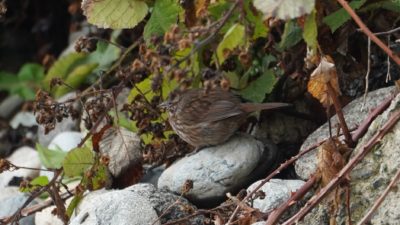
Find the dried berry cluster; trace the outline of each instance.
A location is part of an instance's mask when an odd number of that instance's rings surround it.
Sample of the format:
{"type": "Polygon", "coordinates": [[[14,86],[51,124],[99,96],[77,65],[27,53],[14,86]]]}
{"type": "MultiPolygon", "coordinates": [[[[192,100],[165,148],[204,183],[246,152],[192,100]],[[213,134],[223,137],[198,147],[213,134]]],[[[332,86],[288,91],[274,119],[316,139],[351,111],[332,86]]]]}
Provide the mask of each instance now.
{"type": "Polygon", "coordinates": [[[75,48],[76,52],[92,52],[96,50],[97,42],[97,40],[98,39],[89,37],[83,36],[77,40],[75,44],[75,48]]]}
{"type": "Polygon", "coordinates": [[[64,103],[60,103],[56,101],[46,92],[39,90],[36,95],[36,99],[34,105],[34,112],[36,116],[36,120],[38,124],[43,125],[45,129],[45,135],[49,132],[54,129],[57,122],[61,122],[65,118],[70,116],[74,119],[78,118],[80,113],[76,110],[71,102],[68,104],[64,103]]]}
{"type": "Polygon", "coordinates": [[[104,93],[100,93],[93,97],[87,99],[84,104],[84,108],[86,113],[85,115],[82,119],[84,122],[86,129],[90,130],[96,122],[97,123],[100,119],[104,118],[108,121],[112,121],[108,114],[107,113],[110,107],[110,104],[112,104],[112,99],[110,95],[111,94],[104,93]]]}

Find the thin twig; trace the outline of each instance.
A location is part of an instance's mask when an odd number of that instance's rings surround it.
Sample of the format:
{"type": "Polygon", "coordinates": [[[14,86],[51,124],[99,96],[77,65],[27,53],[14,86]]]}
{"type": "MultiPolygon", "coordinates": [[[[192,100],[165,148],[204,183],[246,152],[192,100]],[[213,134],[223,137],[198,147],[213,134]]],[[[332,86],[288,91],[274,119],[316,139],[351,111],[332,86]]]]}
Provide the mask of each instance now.
{"type": "Polygon", "coordinates": [[[347,125],[342,111],[342,107],[330,82],[329,82],[325,85],[327,85],[327,90],[329,94],[329,95],[333,101],[334,107],[342,130],[345,137],[345,141],[349,147],[353,147],[355,146],[355,142],[353,140],[347,125]]]}
{"type": "MultiPolygon", "coordinates": [[[[307,153],[321,145],[325,140],[313,145],[306,149],[300,152],[299,153],[283,163],[276,169],[271,173],[258,185],[249,193],[246,196],[242,201],[243,202],[250,198],[253,195],[263,186],[271,179],[276,175],[280,173],[282,170],[286,168],[293,163],[302,156],[307,153]]],[[[238,205],[230,217],[227,223],[227,224],[231,223],[238,212],[240,208],[238,205]]]]}
{"type": "Polygon", "coordinates": [[[397,94],[397,92],[387,98],[370,113],[369,114],[359,126],[355,132],[353,132],[352,137],[353,140],[357,142],[367,131],[370,125],[375,118],[383,112],[390,106],[391,102],[397,94]]]}
{"type": "Polygon", "coordinates": [[[366,224],[369,220],[370,221],[373,215],[373,214],[378,208],[384,200],[388,194],[390,190],[392,190],[395,185],[399,182],[400,178],[400,168],[399,168],[396,173],[392,180],[389,184],[384,191],[375,202],[371,208],[359,222],[358,225],[366,224]]]}
{"type": "Polygon", "coordinates": [[[194,44],[194,46],[188,54],[181,59],[176,62],[170,69],[178,67],[180,64],[188,59],[196,52],[203,47],[209,43],[214,39],[233,13],[235,9],[239,4],[242,0],[236,0],[232,6],[225,15],[221,18],[220,22],[213,32],[207,37],[201,41],[197,43],[194,44]]]}
{"type": "Polygon", "coordinates": [[[363,107],[364,107],[366,103],[366,99],[368,94],[369,84],[369,78],[371,67],[371,40],[368,36],[367,53],[367,71],[365,77],[365,88],[363,100],[363,107]]]}
{"type": "Polygon", "coordinates": [[[266,225],[273,225],[278,223],[280,218],[287,209],[301,199],[313,186],[317,180],[317,178],[314,174],[298,191],[297,189],[296,193],[291,196],[288,200],[284,202],[276,209],[270,214],[267,221],[266,220],[266,225]]]}
{"type": "MultiPolygon", "coordinates": [[[[391,57],[387,56],[387,70],[386,79],[386,83],[387,83],[392,79],[391,76],[390,69],[391,67],[390,58],[391,57]]],[[[387,36],[387,43],[390,49],[390,36],[387,36]]]]}
{"type": "Polygon", "coordinates": [[[400,66],[400,58],[389,49],[381,40],[376,37],[362,21],[360,18],[349,5],[346,0],[337,0],[342,6],[349,14],[361,29],[367,36],[385,52],[396,62],[396,64],[400,66]]]}
{"type": "MultiPolygon", "coordinates": [[[[108,69],[106,73],[103,74],[103,78],[111,75],[117,68],[121,66],[122,63],[126,58],[132,50],[139,46],[140,43],[142,39],[139,39],[132,44],[126,49],[118,60],[108,69]]],[[[95,82],[89,87],[82,92],[81,95],[85,95],[89,92],[93,91],[95,87],[101,83],[103,79],[99,79],[95,82]]]]}
{"type": "Polygon", "coordinates": [[[48,185],[42,187],[38,190],[32,193],[28,198],[22,205],[13,215],[6,217],[0,218],[0,223],[3,225],[19,221],[20,218],[23,217],[27,216],[24,212],[23,210],[36,198],[40,196],[43,193],[50,190],[51,185],[53,185],[57,180],[61,172],[60,170],[57,170],[52,179],[49,183],[48,185]]]}
{"type": "Polygon", "coordinates": [[[286,225],[293,224],[300,220],[316,206],[324,197],[338,186],[341,182],[349,173],[370,151],[383,137],[387,133],[390,131],[393,126],[397,123],[400,118],[400,110],[396,110],[398,111],[393,112],[389,119],[377,133],[372,137],[371,137],[367,143],[363,145],[359,152],[353,157],[339,173],[336,177],[331,180],[324,188],[322,188],[320,192],[308,201],[306,205],[298,212],[292,217],[283,224],[286,225]]]}
{"type": "MultiPolygon", "coordinates": [[[[400,31],[400,27],[398,27],[387,31],[381,32],[372,33],[376,36],[387,35],[400,31]]],[[[357,31],[362,31],[361,29],[357,29],[357,31]]]]}

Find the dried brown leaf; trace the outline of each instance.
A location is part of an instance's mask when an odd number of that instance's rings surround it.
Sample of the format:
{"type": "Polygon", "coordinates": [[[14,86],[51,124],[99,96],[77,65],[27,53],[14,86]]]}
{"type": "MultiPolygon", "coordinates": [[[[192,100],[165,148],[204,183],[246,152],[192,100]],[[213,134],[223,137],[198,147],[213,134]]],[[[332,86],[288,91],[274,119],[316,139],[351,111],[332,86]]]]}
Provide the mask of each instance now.
{"type": "Polygon", "coordinates": [[[318,159],[318,167],[319,173],[321,177],[322,186],[324,186],[330,182],[338,173],[344,166],[346,162],[345,158],[342,156],[341,152],[346,152],[348,148],[345,144],[336,139],[329,139],[319,147],[317,159],[318,159]]]}
{"type": "Polygon", "coordinates": [[[321,58],[321,60],[317,68],[313,72],[310,77],[310,80],[307,88],[310,93],[316,98],[326,107],[328,107],[333,104],[332,98],[328,94],[328,89],[327,84],[330,83],[334,90],[336,95],[340,95],[340,91],[335,64],[334,64],[332,59],[328,56],[326,56],[321,58]]]}

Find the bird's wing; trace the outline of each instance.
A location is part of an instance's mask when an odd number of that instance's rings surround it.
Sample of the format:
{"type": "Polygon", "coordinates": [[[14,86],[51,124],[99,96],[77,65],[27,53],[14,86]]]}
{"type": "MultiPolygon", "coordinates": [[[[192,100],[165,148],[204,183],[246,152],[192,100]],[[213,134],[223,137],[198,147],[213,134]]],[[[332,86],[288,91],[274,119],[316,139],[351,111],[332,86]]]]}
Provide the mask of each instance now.
{"type": "Polygon", "coordinates": [[[239,107],[236,103],[229,101],[224,100],[220,100],[212,103],[212,104],[205,116],[204,115],[203,121],[212,122],[225,119],[239,115],[243,114],[244,113],[239,107]]]}
{"type": "Polygon", "coordinates": [[[180,114],[181,118],[186,121],[194,124],[202,122],[213,122],[225,119],[245,113],[238,107],[236,103],[230,101],[224,100],[217,100],[212,102],[208,101],[203,101],[193,100],[186,106],[180,114]]]}

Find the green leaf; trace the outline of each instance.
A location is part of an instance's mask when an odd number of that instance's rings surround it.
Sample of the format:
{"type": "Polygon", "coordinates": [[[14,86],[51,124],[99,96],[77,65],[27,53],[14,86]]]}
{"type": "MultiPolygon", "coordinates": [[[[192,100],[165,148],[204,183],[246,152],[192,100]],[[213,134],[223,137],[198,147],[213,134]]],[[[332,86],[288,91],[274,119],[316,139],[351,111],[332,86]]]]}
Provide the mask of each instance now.
{"type": "Polygon", "coordinates": [[[20,187],[20,191],[23,192],[29,192],[33,191],[37,188],[39,187],[43,187],[49,184],[49,181],[47,176],[39,176],[33,179],[33,180],[29,182],[29,186],[27,187],[20,187]]]}
{"type": "Polygon", "coordinates": [[[90,148],[84,147],[80,147],[82,148],[76,148],[70,151],[66,156],[63,162],[63,167],[65,175],[69,177],[80,176],[82,176],[84,172],[92,166],[94,162],[94,157],[93,153],[90,148]]]}
{"type": "Polygon", "coordinates": [[[53,78],[58,77],[63,79],[66,78],[69,73],[73,70],[75,66],[80,64],[81,63],[82,63],[86,56],[84,53],[71,53],[58,59],[51,67],[47,73],[44,80],[44,86],[46,90],[50,90],[50,83],[53,78]]]}
{"type": "Polygon", "coordinates": [[[41,65],[34,63],[27,63],[22,66],[17,75],[20,81],[31,81],[35,82],[40,83],[44,76],[44,69],[41,65]]]}
{"type": "Polygon", "coordinates": [[[36,145],[36,149],[38,152],[41,163],[47,168],[56,169],[58,169],[62,167],[62,163],[64,159],[67,154],[67,152],[65,152],[59,149],[49,150],[51,149],[46,148],[41,145],[37,143],[36,145]]]}
{"type": "Polygon", "coordinates": [[[65,79],[65,83],[69,85],[70,87],[65,86],[65,85],[58,86],[55,92],[55,97],[59,97],[73,90],[70,89],[71,86],[73,88],[78,88],[86,79],[93,71],[99,65],[96,63],[92,64],[85,64],[75,67],[71,73],[67,75],[67,78],[65,79]]]}
{"type": "Polygon", "coordinates": [[[229,71],[230,72],[224,72],[224,77],[225,75],[228,79],[230,83],[230,87],[237,89],[239,88],[239,75],[237,73],[229,71]]]}
{"type": "Polygon", "coordinates": [[[91,191],[100,189],[106,186],[111,180],[110,174],[108,171],[108,167],[102,164],[96,164],[91,170],[93,174],[93,175],[89,177],[85,176],[82,181],[83,184],[86,185],[87,189],[91,191]]]}
{"type": "Polygon", "coordinates": [[[130,120],[125,114],[126,113],[118,112],[117,111],[118,117],[116,114],[115,110],[112,110],[111,112],[110,110],[108,114],[113,118],[114,118],[114,124],[116,124],[121,127],[123,127],[130,131],[135,132],[139,131],[138,130],[136,126],[136,125],[135,121],[130,120]]]}
{"type": "Polygon", "coordinates": [[[14,74],[3,71],[0,71],[0,90],[5,90],[9,91],[16,87],[18,87],[20,84],[19,78],[15,75],[14,74]]]}
{"type": "Polygon", "coordinates": [[[41,83],[44,76],[44,70],[42,66],[38,64],[31,63],[27,63],[22,66],[17,75],[6,72],[0,71],[0,90],[6,90],[11,94],[15,94],[20,96],[26,100],[31,100],[35,99],[35,94],[41,83]]]}
{"type": "Polygon", "coordinates": [[[246,18],[254,27],[254,32],[252,38],[255,39],[259,38],[260,37],[266,37],[268,33],[269,30],[264,23],[263,18],[261,15],[257,14],[256,15],[250,7],[250,5],[251,1],[245,1],[244,7],[246,14],[246,18]]]}
{"type": "MultiPolygon", "coordinates": [[[[345,9],[342,8],[327,16],[323,19],[323,22],[329,26],[331,30],[332,34],[334,32],[341,26],[351,18],[350,16],[345,9]]],[[[354,10],[358,9],[367,1],[365,0],[354,0],[349,3],[350,7],[354,10]]]]}
{"type": "Polygon", "coordinates": [[[83,195],[81,194],[77,194],[79,195],[75,195],[72,199],[66,210],[66,213],[69,218],[71,218],[72,214],[77,206],[78,206],[79,202],[83,199],[83,195]]]}
{"type": "Polygon", "coordinates": [[[223,39],[219,44],[217,48],[216,55],[221,65],[224,62],[226,58],[224,54],[224,50],[232,50],[239,46],[244,44],[245,30],[244,26],[240,24],[237,23],[230,27],[230,28],[225,34],[223,39]]]}
{"type": "Polygon", "coordinates": [[[278,0],[280,1],[274,0],[253,0],[254,6],[263,13],[265,17],[276,17],[284,20],[293,19],[302,16],[302,15],[310,13],[313,8],[315,4],[315,0],[278,0]]]}
{"type": "Polygon", "coordinates": [[[306,20],[305,21],[303,34],[303,38],[307,44],[307,45],[313,49],[316,49],[317,45],[317,31],[316,12],[314,9],[311,14],[307,16],[306,20]]]}
{"type": "Polygon", "coordinates": [[[30,182],[31,185],[40,186],[45,186],[49,184],[49,181],[47,176],[40,176],[38,177],[37,177],[30,182]]]}
{"type": "Polygon", "coordinates": [[[370,11],[375,10],[383,9],[391,11],[398,13],[400,13],[400,1],[386,0],[387,1],[374,2],[376,3],[371,3],[362,8],[363,9],[358,10],[358,12],[362,13],[370,11]]]}
{"type": "Polygon", "coordinates": [[[117,60],[121,53],[121,49],[116,46],[112,44],[107,43],[103,41],[98,41],[97,45],[96,50],[88,55],[86,60],[84,62],[85,64],[88,63],[92,64],[97,62],[98,66],[93,72],[95,73],[101,71],[107,70],[114,61],[117,60]]]}
{"type": "Polygon", "coordinates": [[[232,3],[230,2],[224,1],[226,0],[222,0],[217,2],[209,4],[208,10],[210,14],[211,17],[215,20],[219,19],[224,13],[225,12],[229,10],[229,9],[232,5],[232,3]]]}
{"type": "Polygon", "coordinates": [[[87,17],[89,23],[93,24],[101,28],[109,28],[116,29],[133,28],[140,22],[144,19],[148,12],[148,7],[145,1],[135,0],[86,0],[82,2],[82,8],[84,13],[87,17]]]}
{"type": "Polygon", "coordinates": [[[162,35],[169,30],[171,26],[177,22],[177,18],[181,10],[180,7],[175,0],[157,0],[154,6],[152,11],[151,16],[144,29],[143,36],[147,43],[150,39],[153,35],[162,35]]]}
{"type": "Polygon", "coordinates": [[[291,47],[295,45],[302,40],[302,30],[293,19],[290,21],[286,22],[283,35],[282,34],[282,39],[280,43],[279,44],[279,48],[282,50],[284,50],[291,47]]]}
{"type": "Polygon", "coordinates": [[[271,92],[276,82],[276,79],[272,70],[271,69],[267,69],[259,78],[251,82],[245,89],[240,92],[242,97],[253,102],[255,102],[259,103],[263,101],[265,97],[265,95],[271,92]]]}

